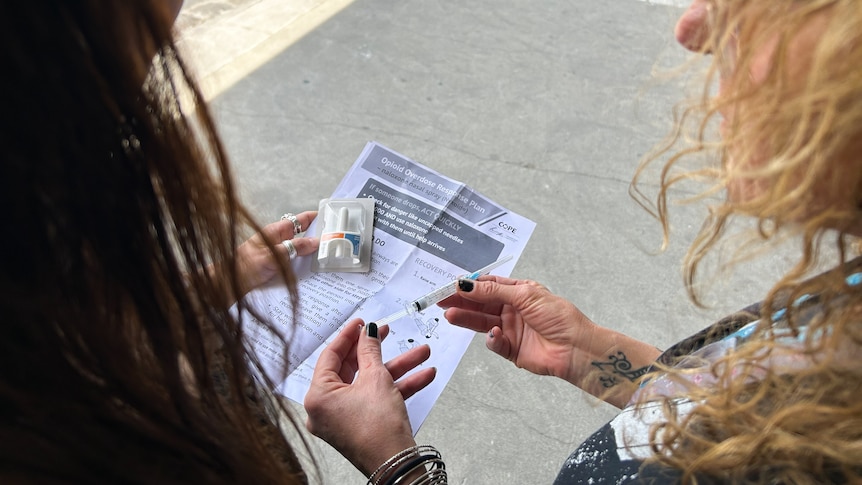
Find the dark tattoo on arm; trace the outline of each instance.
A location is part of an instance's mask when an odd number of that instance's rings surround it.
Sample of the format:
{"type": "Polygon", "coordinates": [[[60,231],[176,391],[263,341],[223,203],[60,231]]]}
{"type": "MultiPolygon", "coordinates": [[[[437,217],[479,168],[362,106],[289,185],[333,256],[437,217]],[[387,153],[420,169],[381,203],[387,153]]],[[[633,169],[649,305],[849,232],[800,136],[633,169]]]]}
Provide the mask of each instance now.
{"type": "Polygon", "coordinates": [[[632,364],[621,350],[614,355],[607,356],[609,360],[604,362],[595,361],[591,364],[605,373],[605,375],[598,377],[604,388],[609,388],[614,386],[620,382],[620,378],[624,378],[633,381],[646,374],[650,366],[645,366],[638,369],[632,369],[632,364]]]}

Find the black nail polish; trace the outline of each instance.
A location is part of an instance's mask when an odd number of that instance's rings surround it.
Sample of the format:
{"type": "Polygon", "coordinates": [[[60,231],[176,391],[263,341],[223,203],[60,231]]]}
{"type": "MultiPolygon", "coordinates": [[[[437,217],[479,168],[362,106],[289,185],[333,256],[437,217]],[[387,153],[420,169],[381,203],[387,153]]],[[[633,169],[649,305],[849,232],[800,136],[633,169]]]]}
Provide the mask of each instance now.
{"type": "Polygon", "coordinates": [[[366,325],[366,328],[367,336],[373,338],[377,339],[378,337],[378,328],[376,323],[372,322],[366,325]]]}
{"type": "Polygon", "coordinates": [[[465,292],[470,292],[473,290],[474,286],[474,282],[471,280],[466,279],[463,279],[459,280],[458,285],[461,290],[465,292]]]}

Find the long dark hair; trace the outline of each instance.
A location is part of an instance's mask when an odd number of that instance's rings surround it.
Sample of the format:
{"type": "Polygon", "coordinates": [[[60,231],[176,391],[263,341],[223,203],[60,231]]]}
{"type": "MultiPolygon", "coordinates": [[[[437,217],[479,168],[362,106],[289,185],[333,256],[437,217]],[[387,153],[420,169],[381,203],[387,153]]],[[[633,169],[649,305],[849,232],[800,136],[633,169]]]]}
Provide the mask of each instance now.
{"type": "MultiPolygon", "coordinates": [[[[229,310],[239,288],[233,253],[243,230],[260,230],[236,198],[225,155],[203,101],[174,48],[171,31],[173,18],[164,0],[33,0],[0,6],[0,62],[3,66],[0,207],[4,208],[0,289],[0,482],[305,483],[305,478],[293,449],[275,427],[263,425],[242,340],[242,327],[229,310]],[[219,277],[204,269],[214,262],[221,270],[219,277]]],[[[296,305],[295,279],[286,266],[281,271],[296,305]]]]}

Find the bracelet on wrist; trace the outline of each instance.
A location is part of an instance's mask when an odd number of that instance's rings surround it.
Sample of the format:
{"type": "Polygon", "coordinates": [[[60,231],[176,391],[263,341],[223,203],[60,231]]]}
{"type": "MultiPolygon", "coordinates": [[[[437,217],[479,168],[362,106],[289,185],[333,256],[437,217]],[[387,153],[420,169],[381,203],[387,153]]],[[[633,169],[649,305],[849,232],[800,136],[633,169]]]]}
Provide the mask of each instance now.
{"type": "Polygon", "coordinates": [[[367,485],[378,485],[378,482],[392,470],[408,459],[411,455],[416,453],[419,447],[417,446],[413,446],[402,451],[392,456],[377,468],[369,477],[367,485]]]}
{"type": "Polygon", "coordinates": [[[441,455],[435,448],[429,445],[422,445],[408,448],[394,455],[378,467],[369,477],[367,485],[447,485],[447,475],[441,455]]]}

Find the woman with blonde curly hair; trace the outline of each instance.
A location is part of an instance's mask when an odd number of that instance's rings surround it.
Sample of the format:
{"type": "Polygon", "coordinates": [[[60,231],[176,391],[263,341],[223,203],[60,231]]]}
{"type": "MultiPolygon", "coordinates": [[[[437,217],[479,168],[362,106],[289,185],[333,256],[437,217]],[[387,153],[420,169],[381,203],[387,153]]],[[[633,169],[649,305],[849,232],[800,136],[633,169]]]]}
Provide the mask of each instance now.
{"type": "Polygon", "coordinates": [[[443,302],[449,322],[486,333],[487,348],[536,374],[557,376],[624,409],[620,414],[581,445],[565,463],[555,483],[853,483],[862,481],[862,264],[852,252],[862,231],[862,2],[855,0],[695,0],[676,25],[677,40],[692,51],[713,56],[702,95],[683,106],[678,133],[639,169],[632,186],[635,197],[661,221],[667,241],[669,189],[679,183],[706,182],[699,201],[711,204],[709,215],[686,257],[686,286],[694,301],[699,303],[696,284],[704,279],[704,258],[731,243],[737,262],[771,244],[797,237],[801,248],[796,262],[762,300],[662,352],[649,345],[595,324],[573,305],[535,282],[490,276],[460,283],[459,294],[443,302]],[[667,154],[658,195],[652,203],[636,188],[646,166],[667,154]],[[738,219],[756,222],[749,239],[727,237],[738,219]],[[813,275],[824,258],[837,255],[838,265],[821,275],[813,275]],[[714,164],[691,168],[712,157],[714,164]],[[717,203],[714,193],[727,194],[717,203]]]}

